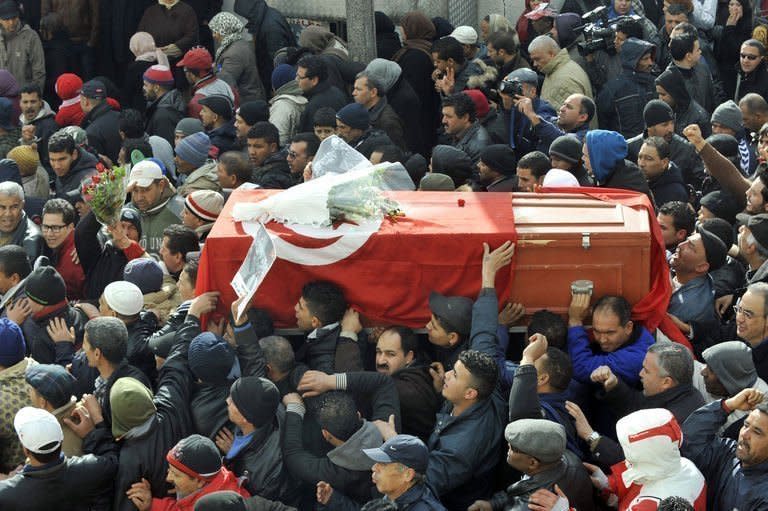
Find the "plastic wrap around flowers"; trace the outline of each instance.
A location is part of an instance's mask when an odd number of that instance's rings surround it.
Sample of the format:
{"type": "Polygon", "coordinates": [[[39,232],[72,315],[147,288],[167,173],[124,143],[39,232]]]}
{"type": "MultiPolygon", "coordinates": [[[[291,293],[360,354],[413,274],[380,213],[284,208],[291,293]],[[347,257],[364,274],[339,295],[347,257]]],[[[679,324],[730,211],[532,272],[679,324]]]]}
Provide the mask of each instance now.
{"type": "Polygon", "coordinates": [[[233,210],[233,218],[238,221],[260,221],[265,223],[272,220],[282,223],[321,226],[329,226],[336,222],[343,221],[357,223],[402,215],[398,203],[382,192],[390,190],[413,190],[413,183],[401,164],[384,163],[366,168],[351,170],[343,174],[327,174],[320,178],[293,187],[256,203],[236,203],[233,210]]]}
{"type": "Polygon", "coordinates": [[[84,180],[81,189],[82,198],[90,208],[98,222],[106,226],[113,225],[119,221],[122,208],[126,198],[126,172],[124,167],[107,168],[99,163],[97,167],[98,173],[84,180]]]}

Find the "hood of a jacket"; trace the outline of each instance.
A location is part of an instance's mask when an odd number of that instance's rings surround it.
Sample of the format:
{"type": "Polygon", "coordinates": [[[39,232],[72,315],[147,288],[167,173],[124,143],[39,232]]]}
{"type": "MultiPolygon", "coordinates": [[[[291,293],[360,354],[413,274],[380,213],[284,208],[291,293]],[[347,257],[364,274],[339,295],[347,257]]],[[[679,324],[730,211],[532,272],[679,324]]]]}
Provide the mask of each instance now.
{"type": "Polygon", "coordinates": [[[565,64],[571,60],[567,49],[563,48],[544,66],[543,66],[541,70],[544,75],[547,76],[553,73],[560,66],[565,64]]]}
{"type": "Polygon", "coordinates": [[[187,106],[182,97],[180,91],[176,89],[172,89],[157,100],[157,108],[168,108],[186,114],[187,106]]]}
{"type": "Polygon", "coordinates": [[[467,80],[467,88],[483,88],[487,84],[496,81],[498,74],[498,70],[495,66],[491,66],[487,64],[480,59],[475,59],[473,62],[482,73],[477,74],[473,73],[467,80]]]}
{"type": "Polygon", "coordinates": [[[20,125],[32,124],[47,117],[55,117],[55,112],[51,108],[47,102],[48,101],[43,101],[42,107],[35,117],[35,118],[28,122],[22,112],[19,117],[20,125]]]}
{"type": "Polygon", "coordinates": [[[341,445],[328,452],[327,455],[331,462],[348,470],[367,471],[371,469],[372,464],[370,459],[363,453],[363,449],[376,448],[380,447],[383,443],[383,439],[378,429],[373,423],[363,420],[360,428],[346,441],[341,445]]]}
{"type": "Polygon", "coordinates": [[[672,109],[676,112],[685,112],[688,108],[692,99],[685,86],[685,81],[680,71],[674,68],[669,68],[656,78],[656,84],[661,85],[675,101],[675,107],[672,109]]]}
{"type": "Polygon", "coordinates": [[[234,12],[242,16],[248,20],[246,26],[250,33],[258,33],[268,11],[268,7],[265,0],[236,0],[234,6],[234,12]]]}
{"type": "Polygon", "coordinates": [[[172,185],[168,182],[165,187],[162,193],[160,198],[156,204],[150,208],[145,212],[140,212],[140,215],[145,216],[152,216],[160,212],[165,205],[173,198],[175,194],[175,190],[172,185]]]}
{"type": "Polygon", "coordinates": [[[0,381],[4,382],[3,385],[10,385],[9,380],[19,379],[23,380],[25,376],[28,367],[37,363],[30,357],[28,357],[23,359],[14,365],[6,368],[0,371],[0,381]]]}
{"type": "Polygon", "coordinates": [[[269,104],[274,104],[278,99],[282,98],[289,99],[298,104],[305,104],[309,101],[303,95],[303,91],[299,88],[298,83],[294,80],[290,80],[275,91],[275,96],[270,100],[269,104]]]}
{"type": "Polygon", "coordinates": [[[643,40],[632,37],[629,37],[621,47],[620,58],[623,69],[635,72],[639,61],[642,57],[644,55],[650,51],[653,52],[655,49],[655,45],[643,40]]]}
{"type": "Polygon", "coordinates": [[[681,185],[686,186],[680,169],[674,162],[670,161],[668,168],[661,174],[653,178],[649,179],[649,186],[652,188],[671,185],[679,182],[681,185]]]}
{"type": "Polygon", "coordinates": [[[78,148],[79,156],[74,165],[70,170],[70,175],[81,171],[85,169],[95,169],[98,162],[98,159],[92,154],[86,151],[81,148],[78,148]]]}
{"type": "Polygon", "coordinates": [[[593,130],[587,132],[585,138],[592,171],[596,181],[599,184],[603,183],[610,178],[617,164],[625,159],[628,153],[628,148],[626,139],[617,132],[604,130],[593,130]]]}
{"type": "Polygon", "coordinates": [[[681,461],[680,446],[682,442],[682,433],[679,425],[673,415],[667,409],[655,408],[632,413],[619,420],[616,425],[617,436],[625,455],[625,463],[628,469],[621,475],[627,488],[633,483],[642,484],[661,480],[677,473],[681,468],[681,461]]]}

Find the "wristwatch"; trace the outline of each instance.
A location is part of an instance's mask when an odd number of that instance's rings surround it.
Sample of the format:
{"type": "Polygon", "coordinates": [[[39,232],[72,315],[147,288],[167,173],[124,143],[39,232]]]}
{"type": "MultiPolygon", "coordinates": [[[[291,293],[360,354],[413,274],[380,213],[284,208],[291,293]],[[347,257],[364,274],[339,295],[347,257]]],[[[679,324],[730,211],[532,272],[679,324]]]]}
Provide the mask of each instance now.
{"type": "Polygon", "coordinates": [[[601,436],[597,431],[593,431],[587,438],[587,441],[590,447],[590,450],[593,451],[595,450],[601,437],[601,436]]]}

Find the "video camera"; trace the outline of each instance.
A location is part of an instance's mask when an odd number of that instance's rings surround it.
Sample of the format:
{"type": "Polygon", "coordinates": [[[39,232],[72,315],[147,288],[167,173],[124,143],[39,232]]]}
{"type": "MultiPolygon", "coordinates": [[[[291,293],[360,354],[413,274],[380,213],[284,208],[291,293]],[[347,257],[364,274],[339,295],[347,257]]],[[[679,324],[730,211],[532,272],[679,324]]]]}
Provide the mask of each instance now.
{"type": "Polygon", "coordinates": [[[500,82],[498,93],[513,96],[522,96],[523,92],[522,83],[517,79],[513,79],[509,80],[505,79],[500,82]]]}
{"type": "Polygon", "coordinates": [[[582,32],[586,41],[577,43],[577,48],[581,56],[589,55],[598,51],[603,50],[611,54],[615,54],[615,48],[614,41],[616,34],[616,27],[619,22],[629,19],[640,22],[641,17],[636,15],[628,15],[620,16],[609,21],[608,16],[609,8],[605,6],[601,6],[582,15],[582,20],[585,24],[573,28],[574,32],[582,32]]]}

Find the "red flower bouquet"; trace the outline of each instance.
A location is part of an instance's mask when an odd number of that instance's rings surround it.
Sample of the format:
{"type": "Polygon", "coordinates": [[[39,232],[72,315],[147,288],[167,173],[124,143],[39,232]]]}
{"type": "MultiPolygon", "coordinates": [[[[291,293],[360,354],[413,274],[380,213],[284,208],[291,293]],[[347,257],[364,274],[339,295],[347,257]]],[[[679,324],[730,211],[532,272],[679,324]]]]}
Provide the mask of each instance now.
{"type": "Polygon", "coordinates": [[[83,181],[81,191],[83,199],[89,206],[95,217],[101,224],[106,226],[113,225],[119,221],[121,211],[126,199],[126,170],[122,167],[105,168],[100,162],[97,166],[98,173],[83,181]]]}

